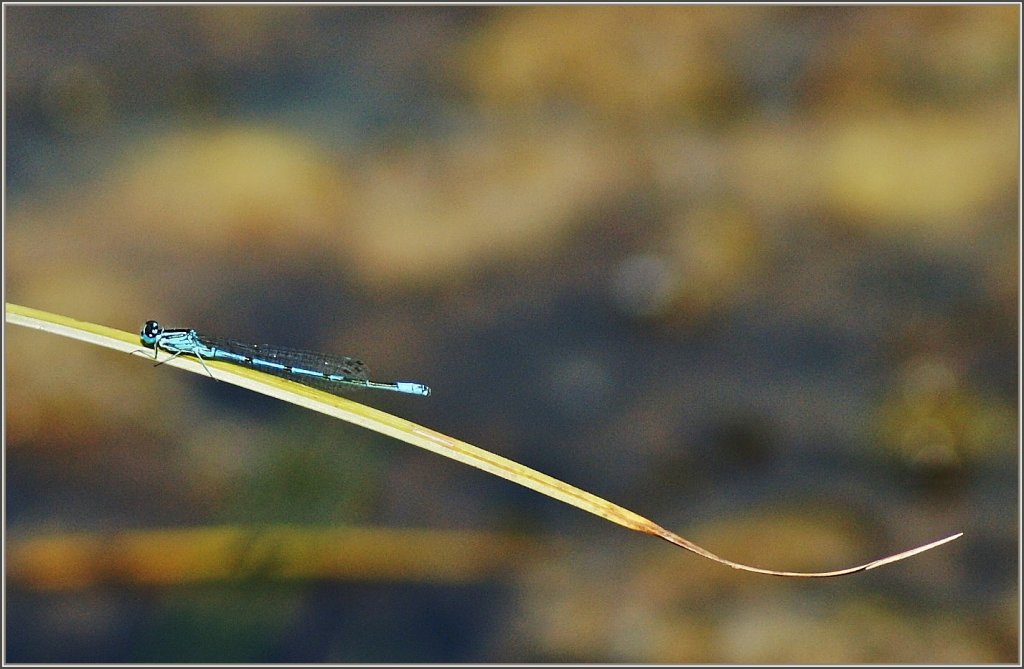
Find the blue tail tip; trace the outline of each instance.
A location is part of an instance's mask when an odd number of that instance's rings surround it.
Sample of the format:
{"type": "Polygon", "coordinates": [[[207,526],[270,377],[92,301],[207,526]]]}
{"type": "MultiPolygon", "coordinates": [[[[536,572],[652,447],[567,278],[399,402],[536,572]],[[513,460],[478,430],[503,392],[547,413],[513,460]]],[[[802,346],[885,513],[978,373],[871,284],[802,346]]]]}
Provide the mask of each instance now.
{"type": "Polygon", "coordinates": [[[430,388],[425,385],[417,383],[400,381],[394,383],[397,389],[402,392],[424,396],[429,396],[431,392],[430,388]]]}

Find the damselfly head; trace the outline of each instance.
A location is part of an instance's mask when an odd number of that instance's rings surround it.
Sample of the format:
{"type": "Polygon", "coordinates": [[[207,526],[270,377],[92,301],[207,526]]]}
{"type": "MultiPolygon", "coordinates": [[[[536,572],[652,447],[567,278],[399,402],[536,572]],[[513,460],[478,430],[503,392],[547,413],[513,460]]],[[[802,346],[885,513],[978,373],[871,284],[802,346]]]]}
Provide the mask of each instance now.
{"type": "Polygon", "coordinates": [[[149,320],[144,325],[140,333],[140,340],[143,345],[149,347],[153,347],[159,337],[162,333],[163,329],[156,320],[149,320]]]}

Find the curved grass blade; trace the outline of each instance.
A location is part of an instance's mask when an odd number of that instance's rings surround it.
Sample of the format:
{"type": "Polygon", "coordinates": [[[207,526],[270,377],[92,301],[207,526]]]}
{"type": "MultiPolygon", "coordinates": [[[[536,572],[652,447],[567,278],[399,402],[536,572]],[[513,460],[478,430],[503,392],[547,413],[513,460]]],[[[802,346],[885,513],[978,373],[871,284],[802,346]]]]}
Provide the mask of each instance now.
{"type": "MultiPolygon", "coordinates": [[[[660,538],[703,557],[739,570],[782,577],[820,578],[841,576],[871,569],[902,560],[959,538],[961,532],[918,547],[853,567],[827,572],[795,572],[766,569],[737,563],[721,557],[631,511],[571,485],[508,459],[412,422],[359,403],[251,369],[216,361],[206,361],[206,369],[195,359],[184,356],[174,357],[158,351],[158,361],[204,375],[209,372],[218,380],[233,384],[356,424],[503,478],[632,530],[660,538]]],[[[8,303],[6,307],[6,322],[52,333],[127,352],[139,349],[138,335],[8,303]]],[[[149,359],[153,358],[152,351],[147,351],[149,359]]]]}

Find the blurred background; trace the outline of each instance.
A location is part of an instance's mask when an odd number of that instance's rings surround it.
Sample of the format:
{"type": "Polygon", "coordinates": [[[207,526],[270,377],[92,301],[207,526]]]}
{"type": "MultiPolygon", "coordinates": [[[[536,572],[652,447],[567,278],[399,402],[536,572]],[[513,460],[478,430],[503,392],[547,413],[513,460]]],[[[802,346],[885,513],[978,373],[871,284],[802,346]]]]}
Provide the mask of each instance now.
{"type": "Polygon", "coordinates": [[[147,318],[220,336],[361,356],[377,380],[414,379],[434,388],[431,398],[363,393],[354,398],[521,462],[638,512],[725,557],[773,569],[824,570],[850,566],[963,530],[963,539],[896,565],[836,580],[798,581],[739,573],[441,457],[299,408],[136,358],[18,327],[5,326],[6,660],[14,662],[461,662],[974,663],[1019,661],[1019,6],[746,7],[5,6],[6,176],[5,273],[7,301],[135,332],[147,318]]]}

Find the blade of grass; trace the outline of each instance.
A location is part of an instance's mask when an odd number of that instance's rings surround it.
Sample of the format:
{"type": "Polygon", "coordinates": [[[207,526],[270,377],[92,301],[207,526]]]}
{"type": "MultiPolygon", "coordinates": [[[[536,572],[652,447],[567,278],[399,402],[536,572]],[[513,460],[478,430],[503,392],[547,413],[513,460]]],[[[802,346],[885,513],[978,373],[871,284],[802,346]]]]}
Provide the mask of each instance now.
{"type": "MultiPolygon", "coordinates": [[[[718,556],[645,518],[623,507],[530,468],[462,441],[376,409],[296,383],[246,368],[215,361],[207,361],[206,366],[216,379],[242,387],[353,423],[498,476],[635,531],[657,537],[704,557],[736,569],[775,576],[815,578],[840,576],[871,569],[907,558],[959,538],[963,533],[955,534],[919,547],[853,567],[828,572],[792,572],[771,570],[737,563],[718,556]]],[[[47,312],[6,303],[6,322],[52,333],[127,352],[142,351],[138,336],[107,327],[79,321],[47,312]]],[[[169,354],[158,352],[156,360],[203,375],[208,373],[196,360],[182,356],[172,359],[169,354]]],[[[153,352],[146,350],[146,354],[152,359],[153,352]]]]}

